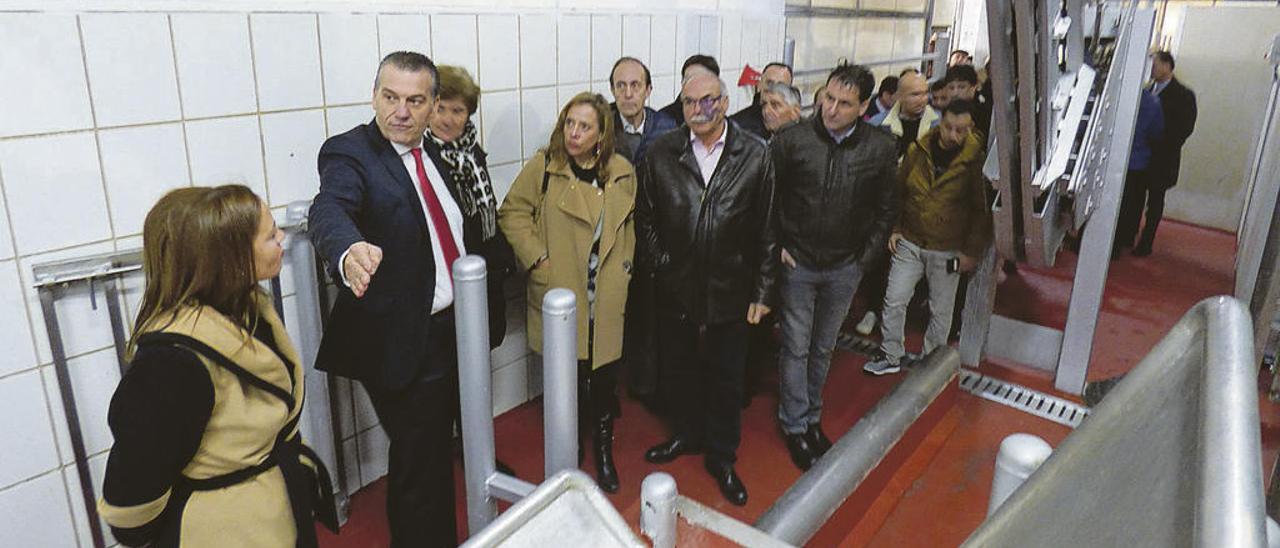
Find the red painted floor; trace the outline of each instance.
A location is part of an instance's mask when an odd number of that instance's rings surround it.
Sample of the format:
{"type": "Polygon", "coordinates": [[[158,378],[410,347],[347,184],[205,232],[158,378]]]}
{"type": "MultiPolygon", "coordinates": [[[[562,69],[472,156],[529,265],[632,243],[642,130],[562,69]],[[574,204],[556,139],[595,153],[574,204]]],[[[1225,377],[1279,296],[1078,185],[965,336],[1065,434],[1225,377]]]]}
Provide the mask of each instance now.
{"type": "MultiPolygon", "coordinates": [[[[883,491],[854,523],[843,524],[849,532],[839,546],[958,546],[984,518],[996,449],[1004,436],[1017,432],[1035,433],[1056,446],[1069,432],[1068,428],[961,393],[916,449],[898,466],[883,491]]],[[[1090,381],[1127,372],[1191,306],[1203,298],[1232,292],[1234,235],[1166,221],[1161,229],[1154,256],[1146,258],[1123,257],[1112,263],[1095,342],[1090,381]]],[[[639,482],[651,471],[662,470],[675,475],[681,493],[748,522],[753,521],[801,474],[790,462],[775,425],[777,399],[776,378],[769,374],[760,393],[743,413],[743,430],[738,469],[751,495],[747,506],[739,508],[724,501],[696,457],[687,457],[665,466],[650,465],[642,459],[643,450],[667,437],[663,426],[641,406],[625,398],[614,449],[623,488],[609,498],[633,527],[639,520],[639,482]]],[[[1023,267],[999,288],[997,313],[1061,329],[1065,320],[1076,256],[1063,252],[1056,267],[1042,270],[1023,267]]],[[[824,427],[833,438],[844,432],[901,378],[874,378],[861,374],[862,357],[838,352],[828,381],[824,427]]],[[[505,413],[495,421],[499,458],[512,465],[523,478],[532,481],[542,478],[540,399],[505,413]]],[[[378,481],[353,496],[351,518],[340,536],[322,532],[322,546],[370,548],[388,546],[384,511],[385,481],[378,481]]],[[[1013,364],[987,363],[981,368],[1002,378],[1048,392],[1053,388],[1050,374],[1013,364]]],[[[1264,461],[1268,475],[1280,444],[1280,408],[1263,400],[1264,461]]],[[[688,545],[711,546],[732,545],[723,539],[706,534],[684,540],[688,545]]],[[[460,467],[456,467],[459,533],[465,539],[460,467]]],[[[908,347],[918,347],[918,334],[912,335],[908,347]]],[[[593,469],[589,459],[582,469],[593,469]]]]}

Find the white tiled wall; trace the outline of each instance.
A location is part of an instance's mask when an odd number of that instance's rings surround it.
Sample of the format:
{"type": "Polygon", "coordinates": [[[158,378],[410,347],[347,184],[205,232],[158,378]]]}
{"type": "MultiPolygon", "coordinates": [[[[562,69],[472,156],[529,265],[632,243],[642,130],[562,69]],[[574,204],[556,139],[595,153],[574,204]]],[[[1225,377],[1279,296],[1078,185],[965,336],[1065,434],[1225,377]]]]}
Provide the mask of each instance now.
{"type": "MultiPolygon", "coordinates": [[[[695,52],[719,55],[725,79],[733,86],[745,63],[757,68],[780,57],[783,32],[781,1],[764,14],[754,3],[724,2],[526,0],[503,12],[487,5],[436,13],[393,1],[383,13],[376,2],[360,3],[348,13],[298,0],[297,9],[269,11],[146,11],[145,6],[177,3],[125,2],[110,12],[41,11],[41,4],[0,13],[0,82],[21,84],[0,86],[0,327],[0,440],[0,526],[6,546],[89,546],[89,535],[45,326],[31,274],[33,264],[136,247],[146,211],[163,192],[181,186],[242,182],[269,199],[279,218],[290,201],[310,199],[319,186],[314,159],[324,139],[371,120],[370,93],[376,63],[383,54],[403,48],[424,51],[440,64],[464,65],[484,89],[476,119],[499,198],[503,197],[524,161],[546,143],[561,104],[577,92],[591,89],[608,95],[608,72],[619,55],[632,55],[649,63],[656,86],[650,103],[659,108],[675,97],[680,62],[695,52]]],[[[105,415],[119,376],[103,297],[82,287],[70,289],[56,307],[96,486],[111,442],[105,415]]],[[[361,487],[386,473],[386,438],[361,386],[343,380],[335,393],[350,486],[361,487]]],[[[537,364],[528,354],[520,292],[513,287],[507,341],[492,353],[495,414],[512,408],[541,393],[537,364]]],[[[142,280],[134,275],[126,282],[126,310],[135,310],[142,280]]],[[[296,317],[293,284],[285,281],[287,318],[296,317]]],[[[743,106],[750,94],[738,91],[732,108],[743,106]]]]}

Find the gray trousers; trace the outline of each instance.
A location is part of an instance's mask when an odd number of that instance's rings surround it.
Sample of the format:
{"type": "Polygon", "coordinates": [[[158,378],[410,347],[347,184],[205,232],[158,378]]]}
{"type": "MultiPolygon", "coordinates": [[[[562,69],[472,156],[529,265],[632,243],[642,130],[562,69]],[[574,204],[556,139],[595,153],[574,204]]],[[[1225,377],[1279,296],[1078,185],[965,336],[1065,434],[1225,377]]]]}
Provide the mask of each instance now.
{"type": "Polygon", "coordinates": [[[862,273],[856,260],[850,260],[847,264],[826,268],[812,268],[799,264],[794,269],[783,265],[781,289],[781,332],[782,344],[779,367],[780,387],[779,421],[785,434],[801,434],[812,424],[819,423],[822,406],[822,394],[838,332],[847,314],[862,273]]]}
{"type": "Polygon", "coordinates": [[[907,307],[922,276],[926,278],[929,292],[929,306],[930,316],[924,340],[922,354],[926,355],[934,349],[947,344],[960,274],[947,272],[946,263],[960,254],[956,251],[936,251],[924,249],[904,238],[899,240],[896,252],[892,254],[882,320],[882,339],[881,350],[890,362],[897,364],[905,353],[904,342],[904,329],[907,307]]]}

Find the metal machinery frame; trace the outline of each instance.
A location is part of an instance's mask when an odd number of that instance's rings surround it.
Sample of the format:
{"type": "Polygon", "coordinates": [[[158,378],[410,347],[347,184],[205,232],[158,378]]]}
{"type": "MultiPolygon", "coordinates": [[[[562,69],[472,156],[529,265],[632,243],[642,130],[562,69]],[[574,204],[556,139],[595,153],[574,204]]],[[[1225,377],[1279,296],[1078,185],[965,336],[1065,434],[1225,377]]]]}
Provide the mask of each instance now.
{"type": "Polygon", "coordinates": [[[987,353],[1055,372],[1055,389],[1082,394],[1106,277],[1146,63],[1146,52],[1154,24],[1154,11],[1128,3],[1108,5],[1122,10],[1117,29],[1105,29],[1095,23],[1089,35],[1087,11],[1101,12],[1103,5],[1085,7],[1082,0],[987,0],[991,55],[990,77],[993,88],[992,144],[985,171],[994,186],[992,206],[995,236],[969,286],[960,349],[965,365],[976,366],[987,353]],[[1080,233],[1082,241],[1066,324],[1062,331],[994,315],[997,258],[1014,259],[1039,267],[1052,267],[1067,233],[1080,233]],[[1084,238],[1085,224],[1091,227],[1084,238]]]}
{"type": "MultiPolygon", "coordinates": [[[[1234,296],[1248,304],[1254,322],[1255,358],[1270,362],[1273,374],[1280,372],[1275,365],[1276,348],[1280,326],[1277,322],[1277,302],[1280,298],[1280,276],[1276,275],[1280,267],[1280,216],[1277,212],[1280,201],[1280,34],[1277,34],[1268,53],[1272,82],[1268,103],[1261,116],[1262,124],[1251,161],[1247,184],[1247,199],[1237,232],[1238,252],[1235,265],[1236,277],[1234,296]]],[[[1280,399],[1280,374],[1272,380],[1270,395],[1273,400],[1280,399]]]]}
{"type": "MultiPolygon", "coordinates": [[[[142,253],[140,248],[39,264],[33,266],[33,279],[42,310],[79,483],[94,548],[103,548],[106,544],[97,511],[95,491],[89,471],[88,458],[56,304],[63,296],[87,290],[96,309],[98,286],[102,288],[111,326],[114,348],[121,374],[128,370],[125,354],[128,327],[121,301],[125,278],[142,272],[142,253]]],[[[325,288],[328,284],[326,274],[318,266],[310,241],[305,237],[308,202],[295,202],[287,207],[286,220],[280,227],[288,235],[286,250],[292,281],[296,290],[298,347],[303,363],[313,363],[329,305],[325,288]]],[[[349,499],[343,453],[339,449],[341,441],[336,400],[330,396],[337,392],[334,378],[310,368],[306,377],[307,399],[300,424],[302,432],[333,474],[335,496],[342,519],[346,518],[349,499]]],[[[281,277],[269,281],[277,311],[283,314],[281,277]]]]}
{"type": "Polygon", "coordinates": [[[1263,547],[1267,542],[1256,374],[1257,362],[1252,359],[1251,323],[1244,304],[1234,298],[1222,296],[1205,299],[1190,309],[1128,375],[1096,406],[1088,419],[1055,448],[1050,456],[966,541],[964,547],[1047,546],[1127,546],[1263,547]]]}

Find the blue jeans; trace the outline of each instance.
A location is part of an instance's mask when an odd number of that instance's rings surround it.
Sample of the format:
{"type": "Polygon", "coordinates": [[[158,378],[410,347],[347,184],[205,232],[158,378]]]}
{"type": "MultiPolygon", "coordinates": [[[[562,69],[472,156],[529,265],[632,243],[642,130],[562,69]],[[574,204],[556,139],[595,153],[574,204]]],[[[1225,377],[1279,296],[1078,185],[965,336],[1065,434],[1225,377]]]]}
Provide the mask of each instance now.
{"type": "Polygon", "coordinates": [[[851,260],[845,264],[826,268],[813,268],[800,264],[793,268],[783,265],[781,289],[781,322],[782,344],[779,369],[780,385],[779,421],[785,434],[802,434],[810,425],[819,423],[822,406],[822,394],[838,332],[847,314],[862,273],[857,261],[851,260]]]}
{"type": "Polygon", "coordinates": [[[945,346],[950,332],[954,304],[960,275],[955,272],[947,272],[946,262],[959,256],[957,251],[935,251],[922,248],[904,238],[899,241],[896,252],[892,255],[882,320],[882,339],[881,350],[891,363],[897,364],[904,355],[904,330],[907,308],[919,281],[923,276],[928,282],[930,315],[921,355],[926,355],[939,346],[945,346]]]}

